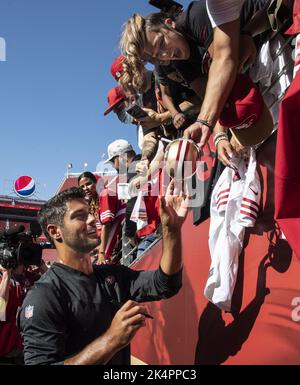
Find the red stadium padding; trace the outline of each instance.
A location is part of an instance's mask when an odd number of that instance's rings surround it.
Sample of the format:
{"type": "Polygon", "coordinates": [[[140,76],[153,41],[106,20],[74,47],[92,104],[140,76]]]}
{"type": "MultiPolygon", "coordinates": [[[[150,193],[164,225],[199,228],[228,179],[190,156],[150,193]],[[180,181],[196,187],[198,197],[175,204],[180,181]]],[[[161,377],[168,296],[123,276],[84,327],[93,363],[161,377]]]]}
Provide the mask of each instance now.
{"type": "Polygon", "coordinates": [[[299,125],[300,117],[300,72],[299,70],[282,102],[280,107],[276,156],[275,179],[275,215],[277,220],[295,253],[300,260],[300,201],[299,197],[300,191],[300,176],[299,159],[300,137],[299,125]]]}
{"type": "MultiPolygon", "coordinates": [[[[275,138],[273,137],[265,145],[258,156],[258,160],[262,166],[261,171],[263,194],[263,208],[259,220],[246,241],[246,246],[240,258],[239,272],[233,300],[236,311],[234,315],[222,312],[207,301],[203,294],[208,275],[210,260],[208,245],[208,234],[209,224],[208,220],[197,227],[193,226],[190,214],[183,228],[183,253],[184,263],[183,286],[179,294],[169,300],[146,304],[149,312],[154,316],[154,320],[147,320],[147,327],[139,330],[132,343],[132,355],[149,364],[300,364],[300,341],[299,337],[300,319],[300,263],[293,255],[286,241],[279,240],[275,241],[273,214],[274,174],[272,170],[274,166],[274,148],[275,138]]],[[[161,251],[160,242],[145,256],[133,266],[137,269],[152,269],[158,267],[161,251]]]]}

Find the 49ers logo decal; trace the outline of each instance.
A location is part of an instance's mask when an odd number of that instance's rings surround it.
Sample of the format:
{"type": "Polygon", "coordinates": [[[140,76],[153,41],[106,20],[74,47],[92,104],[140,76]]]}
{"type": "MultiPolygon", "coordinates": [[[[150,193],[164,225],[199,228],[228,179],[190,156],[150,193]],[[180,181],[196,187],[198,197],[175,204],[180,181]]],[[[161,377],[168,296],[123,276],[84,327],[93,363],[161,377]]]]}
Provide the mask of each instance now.
{"type": "Polygon", "coordinates": [[[208,180],[210,178],[212,170],[216,166],[217,162],[217,158],[216,149],[213,142],[213,138],[212,135],[209,139],[209,140],[202,150],[203,152],[200,163],[199,161],[198,163],[197,172],[197,176],[199,180],[204,182],[208,180]]]}

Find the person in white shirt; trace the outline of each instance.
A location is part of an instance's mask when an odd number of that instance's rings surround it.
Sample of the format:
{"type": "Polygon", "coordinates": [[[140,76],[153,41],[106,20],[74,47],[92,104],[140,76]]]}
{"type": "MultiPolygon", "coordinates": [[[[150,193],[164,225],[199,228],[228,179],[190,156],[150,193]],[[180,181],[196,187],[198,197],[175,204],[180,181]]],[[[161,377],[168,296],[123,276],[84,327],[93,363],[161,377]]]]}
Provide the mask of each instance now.
{"type": "Polygon", "coordinates": [[[214,28],[217,26],[239,19],[241,9],[243,4],[244,0],[206,0],[206,5],[210,20],[214,28]]]}

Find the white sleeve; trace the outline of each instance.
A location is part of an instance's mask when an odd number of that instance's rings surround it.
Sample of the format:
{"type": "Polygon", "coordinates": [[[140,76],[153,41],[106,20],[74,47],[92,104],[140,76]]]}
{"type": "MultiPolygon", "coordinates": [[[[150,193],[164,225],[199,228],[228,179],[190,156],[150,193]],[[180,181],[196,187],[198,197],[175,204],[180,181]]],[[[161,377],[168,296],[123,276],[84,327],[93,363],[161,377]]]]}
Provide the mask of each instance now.
{"type": "Polygon", "coordinates": [[[244,0],[206,0],[206,5],[208,14],[213,28],[220,25],[230,22],[239,18],[241,9],[243,4],[244,0]]]}

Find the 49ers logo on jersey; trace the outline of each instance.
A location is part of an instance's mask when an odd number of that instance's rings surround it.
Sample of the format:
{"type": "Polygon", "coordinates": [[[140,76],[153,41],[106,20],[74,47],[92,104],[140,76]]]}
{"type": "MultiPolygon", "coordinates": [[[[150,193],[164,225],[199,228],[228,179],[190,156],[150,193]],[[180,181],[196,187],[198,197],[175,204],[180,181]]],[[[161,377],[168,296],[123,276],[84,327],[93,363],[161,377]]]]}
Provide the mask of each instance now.
{"type": "Polygon", "coordinates": [[[105,283],[109,285],[113,285],[115,282],[116,281],[115,276],[107,276],[105,279],[105,283]]]}

